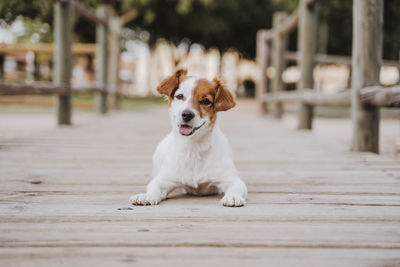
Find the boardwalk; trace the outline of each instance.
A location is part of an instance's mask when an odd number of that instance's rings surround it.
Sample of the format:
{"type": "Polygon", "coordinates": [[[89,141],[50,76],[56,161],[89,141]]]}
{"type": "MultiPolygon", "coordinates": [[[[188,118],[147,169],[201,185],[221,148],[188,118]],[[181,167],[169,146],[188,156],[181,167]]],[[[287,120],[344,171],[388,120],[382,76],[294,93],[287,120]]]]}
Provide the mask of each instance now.
{"type": "MultiPolygon", "coordinates": [[[[323,121],[330,134],[323,134],[318,127],[315,132],[295,131],[290,126],[290,119],[283,123],[256,116],[246,103],[241,103],[237,109],[225,114],[221,121],[222,127],[232,144],[236,164],[249,189],[249,204],[242,208],[227,208],[219,205],[220,196],[200,197],[176,196],[156,206],[137,207],[129,205],[128,199],[130,195],[144,191],[150,173],[152,153],[160,139],[168,132],[169,126],[165,107],[141,111],[113,113],[104,117],[90,114],[76,115],[76,126],[58,128],[46,126],[46,116],[37,121],[33,119],[15,127],[15,133],[2,133],[0,141],[0,266],[78,266],[75,264],[99,266],[155,265],[170,266],[222,266],[221,262],[235,266],[249,266],[253,264],[260,266],[400,266],[400,163],[392,156],[347,152],[348,123],[323,121]],[[42,127],[43,131],[35,131],[34,127],[42,127]]],[[[383,141],[386,154],[390,154],[390,147],[383,141]]],[[[397,129],[388,123],[390,140],[392,130],[397,129]]]]}

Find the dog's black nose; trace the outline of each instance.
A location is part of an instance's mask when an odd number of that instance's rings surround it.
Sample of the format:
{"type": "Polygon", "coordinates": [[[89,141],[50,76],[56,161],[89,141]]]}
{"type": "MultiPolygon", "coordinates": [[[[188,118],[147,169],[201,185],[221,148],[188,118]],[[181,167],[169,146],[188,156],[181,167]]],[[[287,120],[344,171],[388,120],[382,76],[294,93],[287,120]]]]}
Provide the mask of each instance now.
{"type": "Polygon", "coordinates": [[[188,110],[184,110],[182,113],[182,118],[184,122],[188,122],[193,119],[193,118],[195,115],[192,111],[188,110]]]}

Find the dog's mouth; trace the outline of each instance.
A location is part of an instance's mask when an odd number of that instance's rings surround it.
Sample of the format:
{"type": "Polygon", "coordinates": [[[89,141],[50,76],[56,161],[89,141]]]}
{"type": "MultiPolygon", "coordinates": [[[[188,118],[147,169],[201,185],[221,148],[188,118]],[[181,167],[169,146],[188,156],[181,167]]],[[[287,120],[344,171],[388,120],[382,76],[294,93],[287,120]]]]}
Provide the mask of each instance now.
{"type": "Polygon", "coordinates": [[[193,127],[188,125],[182,124],[179,126],[179,132],[180,134],[185,136],[189,136],[193,134],[205,124],[205,121],[204,123],[197,127],[193,128],[193,127]]]}

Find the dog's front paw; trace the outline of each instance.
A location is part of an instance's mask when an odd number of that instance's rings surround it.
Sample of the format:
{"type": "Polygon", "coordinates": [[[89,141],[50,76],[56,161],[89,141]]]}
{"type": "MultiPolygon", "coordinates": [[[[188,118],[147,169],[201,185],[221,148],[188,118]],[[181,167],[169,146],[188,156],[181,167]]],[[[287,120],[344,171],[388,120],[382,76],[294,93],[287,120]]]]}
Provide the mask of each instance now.
{"type": "Polygon", "coordinates": [[[222,198],[221,203],[224,206],[233,207],[237,207],[244,206],[245,202],[245,198],[237,194],[227,194],[222,198]]]}
{"type": "Polygon", "coordinates": [[[160,200],[157,198],[152,197],[147,194],[143,193],[141,194],[134,195],[130,197],[130,200],[133,205],[155,205],[159,204],[160,200]]]}

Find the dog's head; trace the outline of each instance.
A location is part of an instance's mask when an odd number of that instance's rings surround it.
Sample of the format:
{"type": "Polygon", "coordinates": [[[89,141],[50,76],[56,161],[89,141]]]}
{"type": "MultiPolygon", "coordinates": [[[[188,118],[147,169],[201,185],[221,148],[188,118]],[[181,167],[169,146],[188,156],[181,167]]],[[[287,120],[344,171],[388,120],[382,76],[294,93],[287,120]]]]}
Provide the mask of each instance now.
{"type": "Polygon", "coordinates": [[[230,92],[217,77],[211,81],[197,77],[187,76],[187,69],[179,69],[171,76],[163,80],[156,90],[161,94],[165,95],[169,98],[170,108],[170,114],[173,130],[184,136],[200,136],[209,131],[213,126],[216,120],[217,112],[221,111],[225,111],[235,106],[235,102],[234,98],[230,92]]]}

